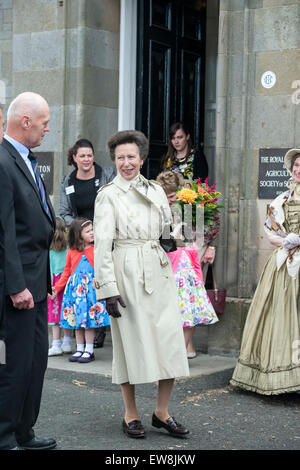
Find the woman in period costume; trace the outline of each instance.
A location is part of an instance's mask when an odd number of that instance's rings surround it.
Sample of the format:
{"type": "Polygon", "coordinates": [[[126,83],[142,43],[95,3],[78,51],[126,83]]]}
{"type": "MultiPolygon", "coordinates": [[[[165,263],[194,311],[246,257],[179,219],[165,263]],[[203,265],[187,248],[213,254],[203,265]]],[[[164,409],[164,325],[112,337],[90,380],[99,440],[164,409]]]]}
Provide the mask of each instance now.
{"type": "Polygon", "coordinates": [[[288,183],[288,190],[277,197],[270,205],[265,225],[265,229],[271,243],[277,247],[266,264],[258,284],[247,318],[244,330],[239,359],[231,381],[232,385],[262,394],[269,395],[300,391],[300,296],[299,291],[300,269],[300,149],[291,149],[285,156],[285,165],[292,176],[288,183]]]}
{"type": "Polygon", "coordinates": [[[165,192],[157,182],[145,179],[140,173],[140,169],[148,154],[149,143],[144,134],[138,131],[121,131],[112,136],[108,142],[111,158],[115,162],[118,173],[114,180],[100,189],[96,198],[94,219],[95,233],[95,287],[98,300],[106,300],[106,307],[111,317],[111,327],[113,346],[112,382],[121,385],[125,409],[123,424],[123,431],[130,437],[145,437],[145,431],[140,420],[135,401],[135,384],[158,381],[158,393],[155,411],[152,417],[152,425],[158,428],[164,428],[172,435],[186,435],[189,431],[168,414],[168,404],[175,377],[188,377],[189,371],[184,339],[178,308],[177,291],[170,261],[160,244],[159,239],[165,226],[171,224],[171,214],[165,192]]]}

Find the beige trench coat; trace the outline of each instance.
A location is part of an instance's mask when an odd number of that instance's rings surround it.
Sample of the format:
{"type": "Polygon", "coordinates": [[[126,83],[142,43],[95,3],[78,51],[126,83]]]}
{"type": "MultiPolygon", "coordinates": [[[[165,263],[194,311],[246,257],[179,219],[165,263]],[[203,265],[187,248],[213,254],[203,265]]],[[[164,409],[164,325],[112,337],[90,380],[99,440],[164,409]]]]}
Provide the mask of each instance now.
{"type": "Polygon", "coordinates": [[[152,382],[164,379],[188,376],[189,370],[178,305],[177,290],[169,258],[161,247],[158,240],[165,225],[171,222],[171,214],[165,192],[157,183],[141,177],[147,186],[147,196],[128,181],[118,175],[113,181],[100,189],[95,202],[94,228],[95,232],[95,283],[97,298],[99,300],[120,294],[125,302],[126,308],[119,307],[122,317],[117,319],[110,317],[113,346],[112,381],[119,384],[128,382],[134,384],[152,382]],[[112,242],[114,242],[114,248],[112,252],[112,242]]]}

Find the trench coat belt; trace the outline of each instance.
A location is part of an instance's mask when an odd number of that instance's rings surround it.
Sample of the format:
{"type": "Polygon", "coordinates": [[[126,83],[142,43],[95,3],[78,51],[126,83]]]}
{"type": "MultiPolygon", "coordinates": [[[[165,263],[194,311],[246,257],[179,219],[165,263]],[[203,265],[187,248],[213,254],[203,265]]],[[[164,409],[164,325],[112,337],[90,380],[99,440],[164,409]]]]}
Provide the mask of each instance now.
{"type": "Polygon", "coordinates": [[[115,248],[122,248],[132,246],[141,246],[142,248],[143,267],[144,277],[145,291],[150,295],[153,291],[153,277],[151,255],[151,249],[155,249],[159,257],[161,266],[166,267],[169,263],[169,259],[160,244],[159,240],[128,239],[122,240],[115,240],[114,243],[115,248]]]}

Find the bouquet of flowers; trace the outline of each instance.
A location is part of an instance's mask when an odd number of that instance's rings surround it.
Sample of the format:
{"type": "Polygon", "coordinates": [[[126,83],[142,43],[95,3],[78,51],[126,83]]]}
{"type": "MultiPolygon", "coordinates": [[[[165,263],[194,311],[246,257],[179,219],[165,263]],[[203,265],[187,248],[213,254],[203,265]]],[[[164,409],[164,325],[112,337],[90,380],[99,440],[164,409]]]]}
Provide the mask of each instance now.
{"type": "Polygon", "coordinates": [[[197,221],[202,220],[203,225],[201,228],[204,232],[204,242],[207,243],[215,239],[219,232],[220,221],[219,214],[219,209],[225,207],[218,204],[218,199],[222,196],[220,192],[215,189],[216,183],[209,187],[207,177],[203,183],[200,178],[197,180],[188,179],[184,186],[179,188],[177,192],[177,208],[180,208],[182,220],[186,222],[185,215],[187,213],[185,205],[189,205],[191,207],[190,216],[193,230],[199,230],[200,227],[197,227],[197,221]],[[202,219],[197,216],[197,211],[201,213],[202,219]]]}

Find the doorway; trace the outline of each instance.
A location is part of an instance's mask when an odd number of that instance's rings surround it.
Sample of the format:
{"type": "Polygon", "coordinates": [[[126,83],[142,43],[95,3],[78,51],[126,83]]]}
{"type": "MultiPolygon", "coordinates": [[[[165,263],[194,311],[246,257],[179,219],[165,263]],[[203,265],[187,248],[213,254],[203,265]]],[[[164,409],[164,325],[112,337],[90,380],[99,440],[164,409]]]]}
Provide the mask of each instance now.
{"type": "Polygon", "coordinates": [[[143,173],[147,178],[154,179],[161,170],[161,160],[167,149],[169,127],[175,122],[183,121],[189,130],[195,147],[203,146],[204,136],[204,120],[205,62],[206,12],[206,1],[200,0],[138,0],[137,9],[137,67],[136,100],[136,129],[142,130],[149,139],[150,143],[149,156],[143,167],[143,173]]]}

